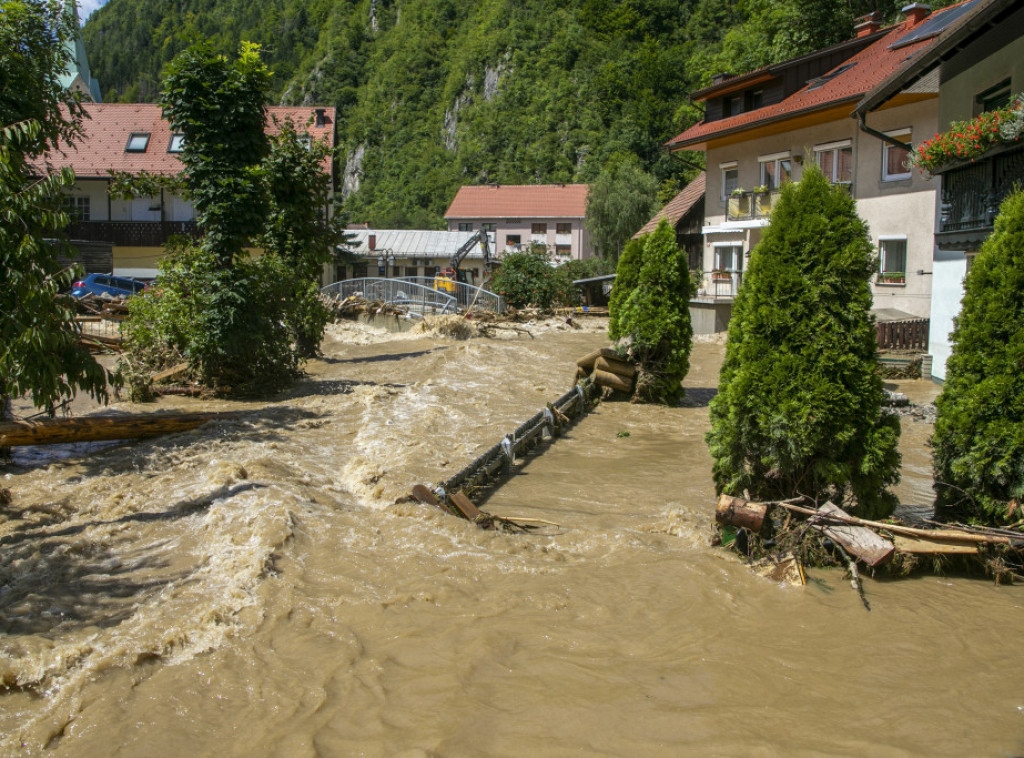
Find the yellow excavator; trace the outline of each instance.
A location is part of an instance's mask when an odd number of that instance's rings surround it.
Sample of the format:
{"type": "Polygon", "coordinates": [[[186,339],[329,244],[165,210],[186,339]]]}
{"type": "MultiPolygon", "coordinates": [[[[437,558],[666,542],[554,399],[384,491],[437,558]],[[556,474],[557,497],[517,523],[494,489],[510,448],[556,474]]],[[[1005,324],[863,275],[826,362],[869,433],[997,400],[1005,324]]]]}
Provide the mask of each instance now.
{"type": "Polygon", "coordinates": [[[434,278],[434,289],[454,294],[457,290],[457,283],[467,281],[466,272],[458,267],[468,253],[477,245],[479,245],[484,257],[485,270],[489,270],[492,264],[490,243],[488,232],[479,229],[475,234],[459,247],[450,260],[450,265],[436,274],[434,278]]]}

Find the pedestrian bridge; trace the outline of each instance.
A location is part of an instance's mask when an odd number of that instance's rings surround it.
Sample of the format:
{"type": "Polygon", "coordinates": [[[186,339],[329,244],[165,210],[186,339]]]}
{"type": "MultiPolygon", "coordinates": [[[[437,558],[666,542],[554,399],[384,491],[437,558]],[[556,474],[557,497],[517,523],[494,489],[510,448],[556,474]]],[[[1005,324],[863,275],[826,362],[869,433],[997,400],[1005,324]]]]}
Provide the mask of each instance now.
{"type": "Polygon", "coordinates": [[[400,278],[360,278],[341,281],[322,287],[322,294],[341,300],[356,296],[372,301],[380,301],[406,310],[410,313],[422,316],[463,312],[469,309],[491,311],[499,313],[505,309],[503,299],[497,294],[475,286],[438,277],[404,277],[400,278]]]}

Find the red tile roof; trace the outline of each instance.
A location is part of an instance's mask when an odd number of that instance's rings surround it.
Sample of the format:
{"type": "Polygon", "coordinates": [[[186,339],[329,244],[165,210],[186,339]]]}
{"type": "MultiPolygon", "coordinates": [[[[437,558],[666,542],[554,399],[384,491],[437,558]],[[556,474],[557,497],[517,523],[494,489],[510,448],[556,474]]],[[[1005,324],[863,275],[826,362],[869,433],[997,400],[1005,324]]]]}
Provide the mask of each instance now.
{"type": "Polygon", "coordinates": [[[634,239],[653,232],[663,218],[668,220],[673,226],[689,213],[697,202],[705,195],[706,173],[702,172],[667,204],[634,235],[634,239]]]}
{"type": "MultiPolygon", "coordinates": [[[[766,123],[785,120],[804,114],[837,106],[847,102],[853,103],[878,84],[905,66],[914,57],[935,44],[935,36],[895,47],[891,47],[915,26],[908,20],[892,27],[876,42],[817,80],[813,80],[791,96],[775,104],[720,120],[699,123],[669,141],[666,146],[673,149],[686,148],[696,149],[710,139],[757,128],[766,123]]],[[[933,12],[923,23],[936,19],[965,2],[933,12]]]]}
{"type": "MultiPolygon", "coordinates": [[[[175,175],[183,169],[178,154],[167,152],[171,136],[170,125],[162,118],[160,105],[154,104],[83,103],[88,118],[83,121],[83,138],[70,148],[65,147],[63,152],[53,151],[46,156],[46,164],[55,169],[70,166],[79,178],[108,178],[108,170],[135,173],[143,171],[165,175],[175,175]],[[125,152],[131,133],[148,133],[150,138],[145,152],[125,152]]],[[[307,129],[311,135],[333,147],[335,142],[336,108],[323,108],[326,123],[319,127],[312,123],[305,126],[314,116],[315,107],[268,107],[267,112],[267,133],[278,133],[280,123],[289,118],[299,127],[307,129]]],[[[324,165],[329,172],[331,168],[329,158],[324,165]]]]}
{"type": "Polygon", "coordinates": [[[582,184],[568,185],[555,184],[551,185],[492,185],[464,186],[460,188],[445,215],[445,219],[476,218],[581,218],[585,216],[588,185],[582,184]]]}

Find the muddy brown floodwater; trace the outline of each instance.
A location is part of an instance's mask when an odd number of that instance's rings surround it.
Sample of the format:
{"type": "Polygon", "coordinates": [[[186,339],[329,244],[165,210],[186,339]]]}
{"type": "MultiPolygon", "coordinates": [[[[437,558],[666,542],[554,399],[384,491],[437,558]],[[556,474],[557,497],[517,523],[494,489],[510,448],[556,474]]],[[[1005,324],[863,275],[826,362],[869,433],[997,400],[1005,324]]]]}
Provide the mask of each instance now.
{"type": "MultiPolygon", "coordinates": [[[[245,417],[146,442],[22,452],[0,476],[15,498],[0,517],[0,753],[88,756],[569,756],[810,756],[1010,756],[1024,752],[1024,657],[1020,653],[1024,590],[979,579],[934,577],[868,581],[869,614],[838,572],[813,571],[807,588],[785,587],[756,577],[731,554],[708,546],[714,492],[703,437],[724,348],[713,343],[694,346],[686,406],[672,409],[604,403],[481,505],[493,513],[557,521],[543,536],[489,533],[424,506],[395,503],[414,483],[444,480],[571,385],[575,359],[606,341],[599,324],[583,332],[540,326],[534,335],[458,342],[347,325],[334,328],[307,381],[273,404],[203,404],[250,411],[245,417]]],[[[931,499],[925,423],[905,418],[903,502],[926,503],[931,499]]],[[[900,385],[919,400],[935,395],[931,384],[900,385]]],[[[171,399],[164,407],[194,408],[195,402],[171,399]]]]}

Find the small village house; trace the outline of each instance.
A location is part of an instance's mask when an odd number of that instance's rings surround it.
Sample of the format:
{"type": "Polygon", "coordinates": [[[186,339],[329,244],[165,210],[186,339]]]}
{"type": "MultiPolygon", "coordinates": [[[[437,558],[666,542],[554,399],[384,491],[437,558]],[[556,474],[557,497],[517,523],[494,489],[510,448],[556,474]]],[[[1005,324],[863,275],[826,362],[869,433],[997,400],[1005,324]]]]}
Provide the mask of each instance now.
{"type": "Polygon", "coordinates": [[[905,20],[885,29],[869,16],[857,28],[857,37],[837,45],[739,76],[718,75],[710,86],[692,94],[693,99],[706,105],[705,119],[667,143],[671,150],[704,150],[708,167],[704,227],[704,278],[700,296],[714,302],[730,302],[739,289],[750,252],[759,242],[783,183],[799,179],[805,166],[816,163],[833,183],[847,189],[857,201],[858,212],[867,222],[879,256],[879,267],[871,285],[876,311],[882,319],[928,319],[931,306],[931,260],[936,181],[911,171],[906,162],[912,145],[935,133],[938,123],[938,98],[933,91],[906,91],[873,117],[871,127],[861,127],[851,117],[854,106],[869,90],[930,48],[946,26],[970,12],[970,3],[933,12],[917,3],[904,7],[905,20]]]}
{"type": "Polygon", "coordinates": [[[448,230],[468,232],[482,230],[491,234],[496,251],[519,251],[539,244],[562,261],[594,257],[594,250],[584,223],[589,187],[581,184],[515,185],[466,185],[460,188],[445,214],[448,230]]]}
{"type": "MultiPolygon", "coordinates": [[[[143,172],[176,177],[182,170],[183,136],[173,132],[157,104],[86,103],[82,138],[73,146],[49,153],[40,166],[55,170],[70,166],[76,174],[76,182],[67,199],[73,219],[67,231],[87,271],[143,278],[154,278],[168,238],[173,235],[194,235],[198,233],[193,205],[184,198],[163,190],[156,196],[126,200],[112,198],[109,193],[112,171],[136,174],[143,172]]],[[[299,130],[331,147],[335,145],[335,109],[310,107],[268,107],[267,112],[267,131],[274,134],[286,120],[291,120],[299,130]]],[[[323,164],[333,183],[333,163],[328,157],[323,164]]],[[[323,274],[327,279],[334,274],[332,267],[323,274]]]]}
{"type": "Polygon", "coordinates": [[[347,233],[348,239],[339,249],[355,259],[350,262],[337,264],[334,281],[370,277],[393,278],[432,277],[450,266],[452,258],[466,245],[471,244],[459,267],[466,274],[467,283],[479,286],[486,280],[487,269],[484,251],[474,238],[476,233],[469,231],[400,230],[381,230],[351,227],[347,233]]]}
{"type": "MultiPolygon", "coordinates": [[[[871,124],[881,119],[891,107],[909,94],[928,93],[938,99],[938,129],[945,132],[954,121],[968,121],[988,110],[1007,106],[1015,95],[1024,92],[1024,5],[1014,0],[977,0],[966,4],[972,11],[944,30],[935,44],[876,86],[857,106],[856,115],[871,124]]],[[[963,281],[972,259],[991,232],[999,204],[1014,186],[1024,184],[1024,141],[998,143],[971,161],[953,160],[928,172],[937,186],[936,206],[933,210],[934,250],[928,268],[933,276],[929,344],[932,377],[942,380],[951,348],[949,338],[964,295],[963,281]]]]}

